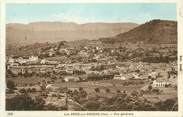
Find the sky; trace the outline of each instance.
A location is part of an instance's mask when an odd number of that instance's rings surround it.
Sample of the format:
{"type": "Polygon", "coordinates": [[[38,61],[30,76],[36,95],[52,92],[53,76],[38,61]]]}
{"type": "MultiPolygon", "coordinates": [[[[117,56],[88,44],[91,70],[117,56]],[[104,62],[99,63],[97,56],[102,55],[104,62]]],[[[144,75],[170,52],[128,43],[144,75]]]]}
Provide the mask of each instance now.
{"type": "Polygon", "coordinates": [[[35,4],[7,4],[6,7],[6,23],[25,23],[46,21],[53,22],[74,22],[78,23],[99,22],[110,22],[108,23],[117,22],[131,22],[140,24],[144,23],[153,19],[172,20],[176,20],[176,4],[174,3],[111,3],[77,3],[71,3],[49,4],[40,4],[33,3],[35,4]]]}

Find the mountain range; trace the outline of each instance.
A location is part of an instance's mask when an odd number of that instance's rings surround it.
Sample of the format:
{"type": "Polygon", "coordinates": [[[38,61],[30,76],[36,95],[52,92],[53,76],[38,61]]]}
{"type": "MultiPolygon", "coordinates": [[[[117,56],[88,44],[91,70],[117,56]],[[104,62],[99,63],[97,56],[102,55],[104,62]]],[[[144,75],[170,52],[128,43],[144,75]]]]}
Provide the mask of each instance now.
{"type": "Polygon", "coordinates": [[[143,24],[139,25],[134,23],[95,23],[79,24],[71,22],[36,22],[28,24],[19,24],[15,23],[11,24],[7,24],[6,31],[6,40],[8,47],[15,46],[28,45],[36,43],[54,42],[65,41],[85,40],[86,39],[91,40],[98,39],[101,41],[109,43],[112,42],[112,43],[119,42],[128,42],[135,43],[139,42],[153,44],[177,44],[177,21],[159,20],[155,19],[157,20],[152,20],[143,24]]]}
{"type": "Polygon", "coordinates": [[[79,24],[72,22],[33,22],[35,23],[23,24],[15,23],[11,23],[6,25],[6,41],[8,45],[26,45],[36,43],[52,42],[65,41],[70,41],[87,39],[92,40],[97,39],[103,37],[112,37],[120,33],[126,32],[138,26],[138,24],[134,23],[93,23],[79,24]]]}

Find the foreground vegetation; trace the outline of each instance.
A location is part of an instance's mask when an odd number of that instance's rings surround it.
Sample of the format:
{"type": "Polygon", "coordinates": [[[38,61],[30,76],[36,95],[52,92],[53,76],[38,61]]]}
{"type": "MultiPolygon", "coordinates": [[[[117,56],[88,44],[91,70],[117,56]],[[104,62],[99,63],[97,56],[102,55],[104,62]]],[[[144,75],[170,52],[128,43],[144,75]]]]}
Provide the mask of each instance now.
{"type": "MultiPolygon", "coordinates": [[[[88,93],[84,88],[80,87],[80,88],[73,90],[67,89],[69,88],[61,89],[59,94],[66,94],[66,97],[62,97],[55,95],[53,96],[57,98],[65,100],[65,104],[59,107],[51,104],[46,104],[46,103],[45,99],[48,98],[48,94],[45,92],[49,92],[47,91],[40,91],[38,96],[32,97],[31,96],[32,91],[26,90],[20,90],[21,93],[11,98],[7,98],[6,101],[6,109],[9,110],[70,110],[70,107],[74,108],[74,110],[79,111],[177,111],[178,107],[177,98],[172,98],[161,101],[154,102],[148,100],[139,93],[139,92],[135,91],[128,93],[125,91],[116,90],[116,94],[115,92],[112,96],[102,96],[100,95],[101,91],[98,87],[93,90],[95,91],[95,95],[90,97],[88,93]],[[72,104],[74,103],[75,105],[72,104]]],[[[13,90],[15,89],[15,86],[11,82],[9,87],[13,90]]],[[[105,92],[107,94],[111,93],[111,89],[106,89],[105,92]]]]}

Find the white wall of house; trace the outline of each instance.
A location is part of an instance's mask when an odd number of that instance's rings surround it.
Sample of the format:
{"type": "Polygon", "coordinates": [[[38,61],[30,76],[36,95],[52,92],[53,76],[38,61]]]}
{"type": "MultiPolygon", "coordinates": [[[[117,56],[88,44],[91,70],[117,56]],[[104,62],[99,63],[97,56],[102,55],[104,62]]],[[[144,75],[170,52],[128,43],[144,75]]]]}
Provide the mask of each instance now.
{"type": "Polygon", "coordinates": [[[113,79],[118,80],[126,80],[126,77],[125,77],[120,74],[121,75],[115,75],[113,79]]]}
{"type": "Polygon", "coordinates": [[[153,87],[164,87],[169,84],[168,82],[164,81],[157,82],[159,81],[154,80],[152,86],[153,87]]]}

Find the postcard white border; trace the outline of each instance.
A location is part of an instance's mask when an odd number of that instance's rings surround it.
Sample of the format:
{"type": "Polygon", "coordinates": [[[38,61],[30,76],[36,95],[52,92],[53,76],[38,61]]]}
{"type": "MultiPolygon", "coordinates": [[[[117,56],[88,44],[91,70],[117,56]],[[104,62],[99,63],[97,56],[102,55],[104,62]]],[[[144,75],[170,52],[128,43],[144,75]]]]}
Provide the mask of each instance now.
{"type": "MultiPolygon", "coordinates": [[[[64,116],[64,114],[73,112],[73,111],[10,111],[6,111],[5,108],[5,61],[5,34],[6,36],[5,27],[6,24],[5,19],[5,10],[6,4],[13,3],[21,4],[24,3],[36,3],[34,4],[41,3],[51,3],[49,4],[56,3],[139,3],[143,2],[148,3],[177,3],[177,11],[178,31],[178,67],[181,67],[180,66],[183,62],[180,61],[179,57],[183,55],[183,36],[182,32],[183,26],[183,1],[181,0],[5,0],[0,0],[1,9],[0,12],[0,19],[1,17],[0,24],[0,32],[1,30],[0,37],[0,72],[1,70],[0,77],[0,92],[1,96],[0,101],[1,101],[0,108],[1,112],[0,116],[6,117],[10,116],[17,117],[38,117],[42,116],[47,117],[60,117],[64,116]]],[[[112,113],[116,112],[121,113],[132,113],[134,114],[129,116],[140,117],[183,117],[183,72],[178,70],[178,93],[179,111],[175,112],[153,111],[147,111],[149,112],[143,111],[94,111],[91,112],[95,112],[104,113],[102,112],[112,113]]],[[[75,111],[74,112],[78,112],[81,113],[85,113],[88,111],[75,111]]],[[[72,115],[70,116],[67,117],[77,117],[72,115]]],[[[113,116],[109,116],[109,117],[113,117],[114,115],[113,116]]],[[[104,116],[100,115],[103,117],[106,117],[104,116]]],[[[94,117],[96,116],[92,116],[90,117],[94,117]]]]}

